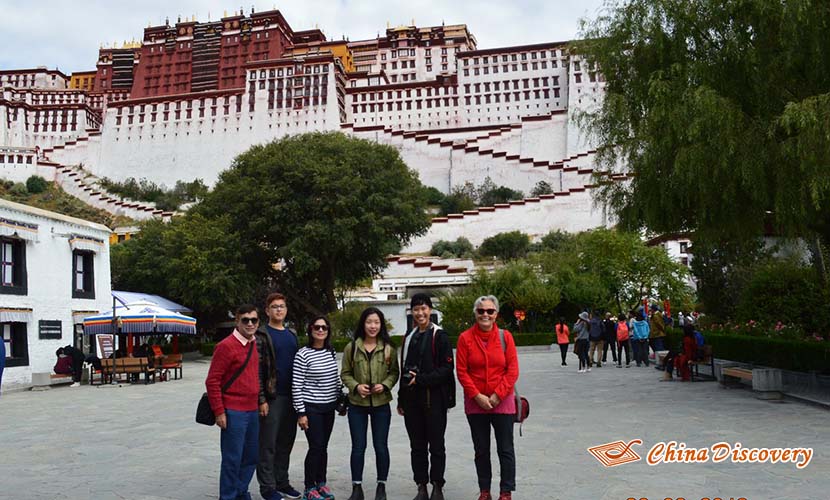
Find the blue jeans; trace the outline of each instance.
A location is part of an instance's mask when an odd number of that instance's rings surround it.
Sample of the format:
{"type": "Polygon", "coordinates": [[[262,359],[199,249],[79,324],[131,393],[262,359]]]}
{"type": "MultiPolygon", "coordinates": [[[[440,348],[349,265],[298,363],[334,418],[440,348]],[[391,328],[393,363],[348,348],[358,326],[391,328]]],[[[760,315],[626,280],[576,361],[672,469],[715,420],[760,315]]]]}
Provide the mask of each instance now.
{"type": "Polygon", "coordinates": [[[248,486],[255,472],[258,461],[258,447],[259,417],[257,411],[238,411],[226,409],[227,423],[227,428],[221,431],[220,447],[221,445],[220,500],[233,500],[250,498],[248,491],[248,486]]]}
{"type": "Polygon", "coordinates": [[[391,413],[390,404],[377,407],[370,407],[350,406],[348,412],[348,421],[352,443],[351,454],[351,473],[353,482],[363,482],[364,459],[367,442],[368,423],[371,416],[372,438],[376,457],[377,473],[377,481],[383,481],[387,479],[390,466],[390,459],[388,445],[388,438],[391,421],[391,413]]]}

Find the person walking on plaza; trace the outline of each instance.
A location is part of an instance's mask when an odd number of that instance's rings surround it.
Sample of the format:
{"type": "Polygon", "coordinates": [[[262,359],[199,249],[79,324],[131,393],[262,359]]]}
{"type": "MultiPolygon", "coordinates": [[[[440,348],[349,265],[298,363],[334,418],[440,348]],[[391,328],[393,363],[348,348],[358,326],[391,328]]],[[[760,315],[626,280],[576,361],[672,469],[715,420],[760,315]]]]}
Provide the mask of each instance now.
{"type": "Polygon", "coordinates": [[[574,348],[579,360],[579,366],[578,373],[590,372],[591,368],[589,364],[588,354],[589,332],[589,323],[590,319],[588,313],[584,311],[579,314],[578,319],[573,328],[575,336],[575,346],[574,348]]]}
{"type": "Polygon", "coordinates": [[[403,416],[411,448],[411,464],[417,493],[413,500],[444,500],[443,491],[446,462],[445,435],[448,409],[455,407],[455,381],[453,373],[454,362],[452,349],[447,334],[431,321],[432,303],[429,295],[418,293],[411,298],[410,307],[415,326],[404,338],[401,353],[401,377],[398,396],[398,414],[403,416]],[[431,495],[427,492],[427,482],[432,482],[433,488],[431,495]]]}
{"type": "Polygon", "coordinates": [[[265,311],[268,321],[264,331],[258,331],[256,337],[260,363],[260,384],[259,407],[260,422],[259,445],[259,464],[257,468],[257,478],[260,488],[260,494],[265,500],[298,499],[302,496],[289,482],[289,471],[290,455],[295,442],[297,429],[297,417],[291,401],[291,386],[294,358],[298,350],[298,341],[296,332],[286,327],[285,322],[288,311],[285,297],[278,293],[272,293],[265,300],[265,311]]]}
{"type": "Polygon", "coordinates": [[[259,378],[258,357],[254,337],[259,321],[257,309],[252,305],[242,305],[236,311],[236,328],[230,335],[216,345],[205,384],[211,408],[216,416],[216,424],[221,430],[220,446],[222,455],[220,477],[220,500],[252,499],[247,489],[257,467],[259,422],[258,413],[259,378]]]}
{"type": "Polygon", "coordinates": [[[601,358],[603,342],[603,326],[599,310],[595,310],[589,321],[589,330],[590,350],[588,364],[589,362],[589,367],[595,364],[599,367],[603,366],[601,358]],[[595,360],[595,354],[597,355],[595,360]]]}
{"type": "Polygon", "coordinates": [[[609,347],[612,355],[613,362],[617,364],[616,343],[616,321],[612,320],[611,314],[610,312],[606,312],[603,322],[603,336],[602,359],[603,364],[607,362],[607,355],[609,347]]]}
{"type": "Polygon", "coordinates": [[[294,362],[292,391],[294,408],[298,416],[297,424],[305,433],[308,444],[308,451],[304,463],[305,500],[335,499],[327,484],[328,444],[333,430],[337,401],[341,385],[334,349],[331,344],[331,326],[326,316],[318,316],[312,320],[308,327],[308,344],[297,352],[294,362]]]}
{"type": "Polygon", "coordinates": [[[662,312],[659,309],[659,307],[655,306],[649,322],[650,333],[649,336],[649,343],[655,355],[655,363],[659,365],[656,352],[664,350],[664,341],[666,334],[666,328],[662,312]]]}
{"type": "Polygon", "coordinates": [[[345,347],[341,367],[341,379],[349,392],[348,422],[352,444],[350,461],[353,490],[349,500],[365,500],[362,485],[368,426],[371,419],[372,439],[376,457],[377,481],[375,500],[386,500],[386,486],[390,465],[388,438],[391,421],[391,390],[398,380],[399,368],[396,349],[392,345],[383,313],[375,307],[369,307],[363,311],[354,334],[354,340],[345,347]]]}
{"type": "Polygon", "coordinates": [[[635,320],[633,320],[631,329],[633,341],[633,348],[636,365],[639,367],[644,364],[647,368],[649,365],[649,347],[648,342],[650,329],[648,320],[647,322],[642,312],[638,312],[635,320]]]}
{"type": "Polygon", "coordinates": [[[622,351],[625,350],[626,365],[625,363],[626,368],[630,368],[630,339],[628,323],[625,314],[621,312],[616,325],[616,332],[615,332],[617,344],[617,367],[622,368],[622,351]]]}
{"type": "Polygon", "coordinates": [[[568,348],[570,342],[569,338],[570,334],[569,328],[565,323],[564,317],[560,317],[558,322],[555,326],[555,333],[557,337],[557,343],[560,349],[561,357],[562,361],[560,366],[567,366],[566,359],[568,348]]]}
{"type": "Polygon", "coordinates": [[[457,375],[464,392],[464,406],[471,432],[475,456],[475,464],[480,492],[479,500],[492,500],[491,492],[492,468],[490,456],[490,427],[494,431],[500,467],[499,500],[510,500],[515,489],[516,462],[514,448],[514,420],[516,412],[515,385],[519,375],[519,364],[513,336],[509,331],[500,329],[496,324],[499,308],[497,297],[491,295],[478,297],[473,308],[476,322],[472,327],[461,334],[457,343],[457,375]]]}

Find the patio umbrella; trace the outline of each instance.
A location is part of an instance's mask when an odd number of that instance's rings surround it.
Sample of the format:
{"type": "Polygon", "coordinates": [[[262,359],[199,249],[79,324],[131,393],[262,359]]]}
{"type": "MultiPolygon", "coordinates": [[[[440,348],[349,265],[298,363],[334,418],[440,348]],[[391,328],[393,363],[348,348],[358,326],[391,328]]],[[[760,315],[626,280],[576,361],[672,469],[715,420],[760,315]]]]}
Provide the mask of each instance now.
{"type": "Polygon", "coordinates": [[[128,334],[131,338],[133,334],[141,335],[158,334],[181,334],[196,335],[196,320],[191,317],[165,309],[149,301],[139,301],[115,306],[113,311],[84,318],[83,323],[84,333],[89,335],[106,334],[128,334]],[[113,332],[115,322],[117,331],[113,332]]]}

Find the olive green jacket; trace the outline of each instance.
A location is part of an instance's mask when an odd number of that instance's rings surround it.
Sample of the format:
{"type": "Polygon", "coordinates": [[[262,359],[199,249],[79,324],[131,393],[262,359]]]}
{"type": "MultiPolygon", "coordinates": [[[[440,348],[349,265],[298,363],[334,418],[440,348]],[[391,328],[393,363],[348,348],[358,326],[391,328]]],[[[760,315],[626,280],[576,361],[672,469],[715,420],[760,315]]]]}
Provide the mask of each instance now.
{"type": "Polygon", "coordinates": [[[363,407],[376,406],[381,406],[391,402],[392,398],[391,390],[397,382],[399,377],[399,364],[395,346],[386,345],[380,338],[371,359],[364,348],[362,339],[358,338],[344,347],[341,369],[341,380],[348,389],[350,404],[363,407]],[[357,391],[357,386],[361,384],[371,385],[380,384],[384,386],[384,392],[377,394],[372,394],[365,398],[361,397],[357,391]]]}

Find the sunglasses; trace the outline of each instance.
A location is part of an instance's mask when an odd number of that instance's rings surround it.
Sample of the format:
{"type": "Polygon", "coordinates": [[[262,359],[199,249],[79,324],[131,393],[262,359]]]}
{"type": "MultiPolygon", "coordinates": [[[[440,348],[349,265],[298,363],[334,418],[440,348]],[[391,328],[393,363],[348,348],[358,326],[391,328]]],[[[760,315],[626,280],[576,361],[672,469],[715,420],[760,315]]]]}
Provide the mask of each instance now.
{"type": "Polygon", "coordinates": [[[478,315],[483,315],[485,314],[493,316],[497,311],[496,309],[487,309],[479,308],[475,310],[478,315]]]}
{"type": "Polygon", "coordinates": [[[328,331],[329,327],[326,325],[322,325],[314,324],[316,325],[312,325],[312,330],[321,331],[328,331]]]}
{"type": "Polygon", "coordinates": [[[258,324],[259,320],[258,318],[243,317],[239,320],[244,324],[258,324]]]}

